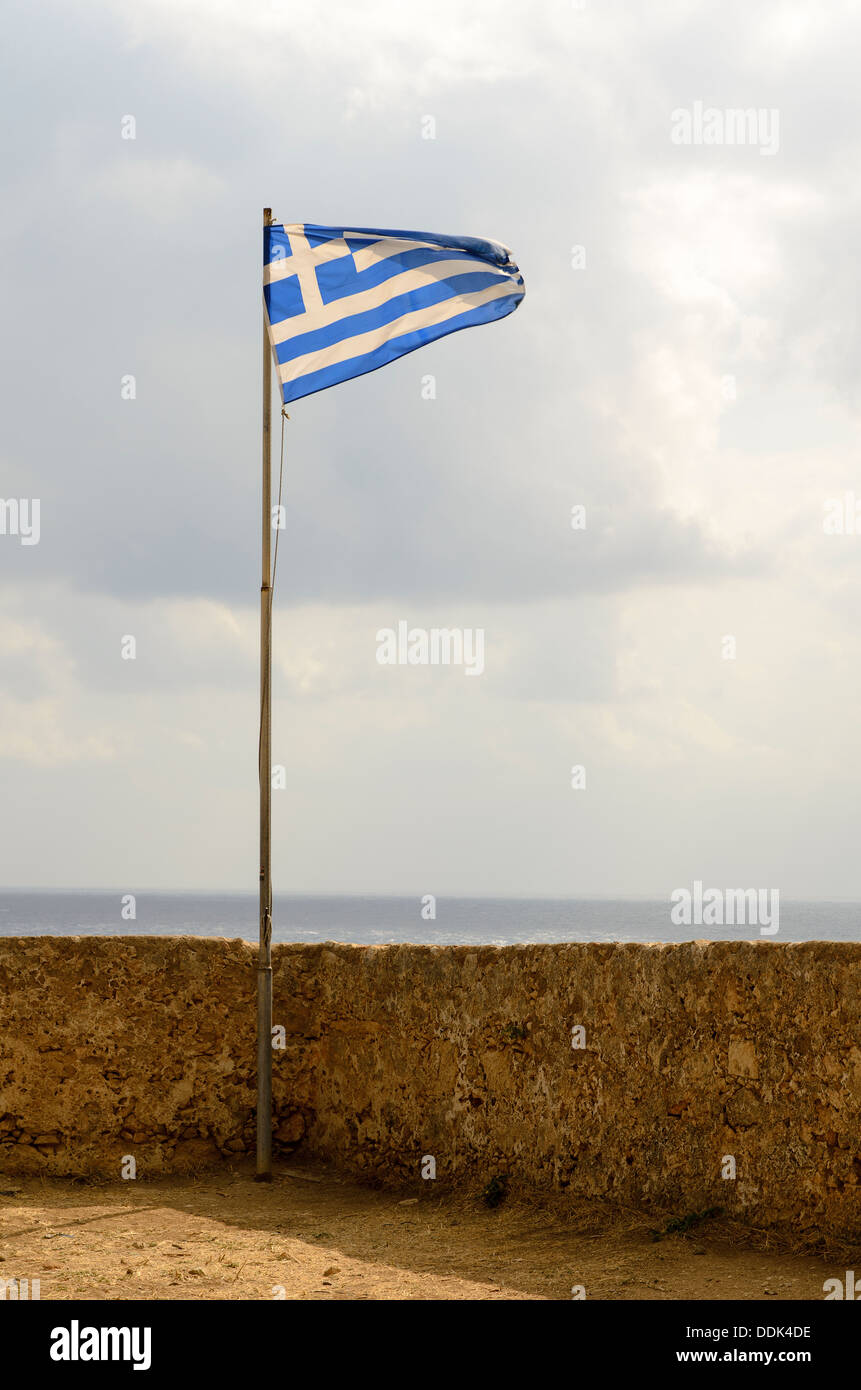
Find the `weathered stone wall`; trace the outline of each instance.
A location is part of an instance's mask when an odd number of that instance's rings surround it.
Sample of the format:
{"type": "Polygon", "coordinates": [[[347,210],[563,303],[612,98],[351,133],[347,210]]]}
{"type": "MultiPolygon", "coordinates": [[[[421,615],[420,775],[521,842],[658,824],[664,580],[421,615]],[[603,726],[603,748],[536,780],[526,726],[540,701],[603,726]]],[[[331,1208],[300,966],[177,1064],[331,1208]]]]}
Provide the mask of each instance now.
{"type": "MultiPolygon", "coordinates": [[[[274,947],[274,1022],[284,1028],[285,1047],[273,1050],[277,1150],[296,1147],[378,1180],[418,1182],[422,1155],[435,1156],[438,1185],[480,1184],[505,1173],[512,1188],[554,1189],[685,1212],[716,1205],[759,1224],[786,1224],[810,1232],[861,1234],[861,945],[838,943],[597,944],[491,947],[296,945],[274,947]],[[735,1157],[737,1180],[720,1177],[725,1155],[735,1157]],[[572,1047],[573,1026],[585,1029],[585,1047],[572,1047]]],[[[191,938],[0,938],[0,1171],[119,1174],[122,1155],[135,1155],[139,1174],[183,1169],[252,1151],[254,1134],[255,950],[245,942],[191,938]]]]}

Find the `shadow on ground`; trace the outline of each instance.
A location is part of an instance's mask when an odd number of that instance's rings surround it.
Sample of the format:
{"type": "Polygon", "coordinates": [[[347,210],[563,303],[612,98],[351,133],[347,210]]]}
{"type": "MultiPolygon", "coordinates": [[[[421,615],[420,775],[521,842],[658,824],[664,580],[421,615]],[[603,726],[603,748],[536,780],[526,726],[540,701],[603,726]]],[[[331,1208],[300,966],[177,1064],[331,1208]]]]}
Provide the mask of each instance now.
{"type": "Polygon", "coordinates": [[[581,1289],[587,1298],[603,1300],[822,1300],[824,1280],[852,1267],[850,1251],[825,1256],[796,1253],[772,1237],[755,1239],[733,1223],[713,1219],[655,1241],[649,1228],[666,1224],[640,1214],[557,1200],[524,1204],[510,1197],[492,1210],[477,1195],[447,1194],[430,1181],[411,1192],[382,1191],[358,1184],[321,1165],[295,1162],[277,1167],[272,1184],[258,1184],[244,1164],[192,1177],[105,1183],[39,1178],[0,1180],[0,1278],[39,1280],[41,1299],[278,1299],[389,1300],[571,1299],[581,1289]]]}

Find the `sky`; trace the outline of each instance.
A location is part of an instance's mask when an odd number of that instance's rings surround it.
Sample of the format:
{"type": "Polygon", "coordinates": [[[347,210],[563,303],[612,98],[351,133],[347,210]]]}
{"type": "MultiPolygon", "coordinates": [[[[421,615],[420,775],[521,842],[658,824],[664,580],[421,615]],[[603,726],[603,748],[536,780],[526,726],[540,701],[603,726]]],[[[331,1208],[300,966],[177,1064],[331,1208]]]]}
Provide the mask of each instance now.
{"type": "Polygon", "coordinates": [[[39,500],[38,544],[10,528],[0,538],[0,885],[256,891],[262,207],[281,221],[416,229],[496,238],[510,247],[527,283],[524,303],[505,320],[445,338],[374,373],[295,402],[286,427],[286,527],[280,534],[274,630],[273,756],[286,784],[272,793],[275,892],[663,898],[690,884],[778,889],[785,898],[861,898],[858,850],[861,675],[861,337],[857,277],[861,3],[591,0],[330,4],[280,0],[43,0],[38,7],[12,0],[0,65],[3,176],[0,498],[39,500]],[[399,626],[483,631],[486,669],[378,663],[378,631],[399,626]],[[754,112],[733,142],[728,111],[754,112]]]}

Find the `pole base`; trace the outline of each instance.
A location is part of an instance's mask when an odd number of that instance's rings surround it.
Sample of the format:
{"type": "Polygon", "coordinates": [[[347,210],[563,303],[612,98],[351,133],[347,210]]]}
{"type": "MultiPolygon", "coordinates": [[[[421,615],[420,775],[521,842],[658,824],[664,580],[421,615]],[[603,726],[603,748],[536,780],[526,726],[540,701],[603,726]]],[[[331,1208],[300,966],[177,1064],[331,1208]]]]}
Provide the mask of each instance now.
{"type": "Polygon", "coordinates": [[[255,1176],[255,1182],[262,1182],[271,1183],[273,1179],[271,1173],[257,1173],[255,1176]]]}

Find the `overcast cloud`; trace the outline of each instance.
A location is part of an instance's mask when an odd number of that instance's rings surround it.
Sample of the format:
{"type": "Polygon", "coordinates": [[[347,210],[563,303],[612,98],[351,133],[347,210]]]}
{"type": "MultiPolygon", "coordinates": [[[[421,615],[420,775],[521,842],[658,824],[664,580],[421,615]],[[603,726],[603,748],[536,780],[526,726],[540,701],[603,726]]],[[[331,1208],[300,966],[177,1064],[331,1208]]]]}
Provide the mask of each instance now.
{"type": "Polygon", "coordinates": [[[6,217],[1,225],[4,311],[0,496],[41,499],[39,544],[0,535],[1,880],[8,885],[255,889],[261,207],[271,204],[278,219],[489,235],[509,244],[527,282],[525,303],[505,321],[444,339],[373,374],[295,403],[288,426],[287,511],[278,568],[273,757],[287,767],[287,789],[273,795],[275,891],[663,896],[691,881],[777,887],[788,897],[861,897],[857,860],[861,588],[861,536],[824,533],[825,503],[860,487],[861,327],[858,311],[859,3],[621,3],[334,4],[206,0],[11,5],[1,63],[6,217]],[[376,632],[400,622],[486,631],[486,672],[377,665],[376,632]],[[674,144],[671,113],[694,105],[778,112],[778,148],[674,144]],[[586,790],[571,790],[571,765],[586,766],[586,790]],[[120,659],[123,635],[137,637],[137,660],[120,659]],[[124,375],[135,375],[136,399],[121,398],[124,375]],[[586,508],[586,529],[571,529],[576,504],[586,508]]]}

